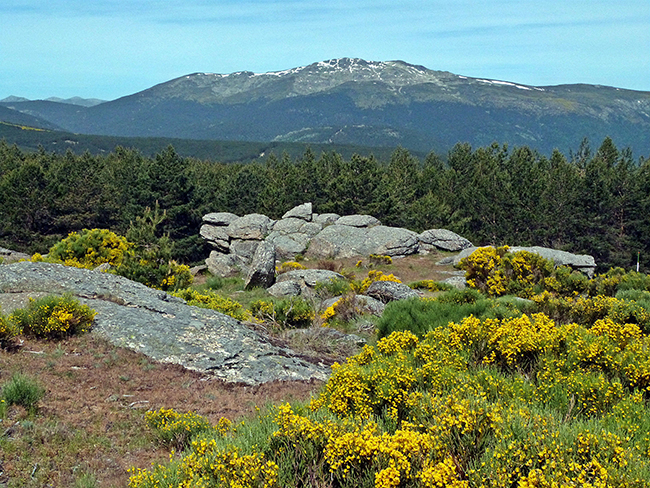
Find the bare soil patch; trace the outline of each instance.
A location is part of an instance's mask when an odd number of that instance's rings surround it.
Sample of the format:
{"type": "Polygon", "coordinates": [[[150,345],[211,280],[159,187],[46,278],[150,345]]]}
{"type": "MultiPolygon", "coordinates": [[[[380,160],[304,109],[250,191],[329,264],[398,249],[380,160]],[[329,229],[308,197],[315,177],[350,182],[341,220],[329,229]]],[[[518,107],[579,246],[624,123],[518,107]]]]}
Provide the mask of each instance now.
{"type": "Polygon", "coordinates": [[[30,416],[20,407],[10,407],[5,418],[0,423],[0,486],[43,486],[62,487],[73,486],[83,473],[92,473],[98,487],[122,487],[127,485],[129,467],[145,468],[168,459],[170,451],[156,444],[143,419],[144,412],[149,409],[172,408],[182,412],[195,411],[215,422],[222,416],[234,420],[253,413],[265,404],[307,399],[322,386],[317,382],[275,382],[253,387],[226,383],[185,369],[177,365],[156,363],[143,355],[113,346],[93,333],[58,342],[27,340],[14,352],[0,351],[0,383],[6,382],[14,372],[22,372],[36,378],[47,389],[37,416],[30,416]]]}

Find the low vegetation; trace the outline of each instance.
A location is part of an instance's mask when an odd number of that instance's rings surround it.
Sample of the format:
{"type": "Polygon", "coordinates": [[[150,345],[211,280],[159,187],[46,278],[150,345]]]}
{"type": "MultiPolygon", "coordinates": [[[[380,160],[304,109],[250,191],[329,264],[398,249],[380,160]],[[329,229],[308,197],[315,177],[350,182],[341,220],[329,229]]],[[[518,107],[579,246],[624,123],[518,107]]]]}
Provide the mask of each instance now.
{"type": "MultiPolygon", "coordinates": [[[[368,345],[332,366],[332,376],[312,398],[269,405],[244,418],[203,415],[191,408],[160,400],[142,415],[132,415],[130,423],[139,422],[141,448],[168,452],[168,461],[158,458],[152,466],[132,463],[130,488],[205,486],[262,487],[301,487],[305,486],[397,488],[414,487],[647,487],[650,474],[650,276],[614,268],[591,279],[526,252],[510,253],[504,248],[481,248],[462,262],[470,287],[459,291],[430,279],[416,279],[409,286],[422,291],[423,297],[390,303],[370,334],[358,324],[367,319],[354,300],[375,281],[398,281],[405,264],[374,260],[338,270],[348,277],[319,285],[311,298],[274,299],[261,290],[244,291],[241,278],[210,278],[200,285],[179,287],[174,293],[189,303],[219,310],[277,337],[297,328],[323,329],[323,325],[366,335],[368,345]],[[336,297],[331,306],[323,309],[321,302],[336,297]]],[[[21,333],[26,340],[60,341],[89,329],[93,313],[67,297],[47,297],[0,319],[5,344],[21,333]]],[[[3,383],[0,416],[3,420],[19,406],[26,411],[23,424],[39,430],[40,405],[48,403],[47,385],[20,371],[3,383]]],[[[84,470],[76,482],[97,485],[92,470],[84,470]]],[[[0,445],[15,453],[16,440],[0,438],[0,445]]],[[[311,262],[280,264],[278,271],[296,269],[311,262]]],[[[128,384],[136,379],[122,372],[119,381],[128,384]]],[[[105,251],[100,248],[87,254],[101,256],[105,251]]],[[[20,442],[27,442],[28,429],[24,429],[20,442]]],[[[155,227],[151,215],[145,229],[155,227]]]]}
{"type": "MultiPolygon", "coordinates": [[[[277,405],[240,424],[203,425],[178,457],[159,467],[134,471],[129,485],[133,488],[160,486],[292,486],[417,487],[646,486],[650,475],[650,412],[647,408],[650,366],[645,307],[623,297],[644,297],[646,279],[633,273],[614,272],[583,281],[529,253],[498,254],[503,250],[480,250],[465,263],[473,288],[441,292],[435,297],[390,303],[378,325],[379,341],[333,369],[332,378],[310,403],[277,405]],[[579,295],[570,283],[581,282],[586,292],[579,295]],[[504,296],[506,289],[533,299],[504,296]],[[606,289],[611,296],[593,294],[606,289]]],[[[336,304],[322,317],[330,319],[336,304]]],[[[170,415],[154,411],[153,416],[170,415]]]]}

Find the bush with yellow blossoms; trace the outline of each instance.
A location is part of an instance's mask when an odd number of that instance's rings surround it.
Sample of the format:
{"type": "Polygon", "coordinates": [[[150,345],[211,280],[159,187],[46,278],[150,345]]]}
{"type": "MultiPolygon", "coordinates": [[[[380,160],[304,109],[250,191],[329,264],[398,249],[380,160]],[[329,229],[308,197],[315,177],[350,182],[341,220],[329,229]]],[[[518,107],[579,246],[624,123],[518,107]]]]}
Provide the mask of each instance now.
{"type": "Polygon", "coordinates": [[[103,263],[107,263],[114,267],[119,266],[122,262],[124,255],[132,245],[126,238],[118,235],[107,229],[85,229],[79,232],[73,232],[53,246],[49,251],[48,260],[56,262],[61,262],[68,266],[93,269],[103,263]]]}
{"type": "Polygon", "coordinates": [[[375,488],[422,487],[490,488],[513,487],[649,487],[650,471],[650,339],[638,325],[606,317],[589,324],[558,323],[542,313],[516,317],[479,319],[471,317],[433,329],[422,339],[407,331],[392,333],[342,364],[334,365],[330,379],[310,404],[281,405],[248,421],[246,427],[235,426],[223,434],[218,429],[198,435],[183,453],[166,465],[134,473],[130,487],[179,486],[318,486],[375,488]]]}
{"type": "Polygon", "coordinates": [[[89,331],[92,326],[96,312],[69,295],[59,296],[52,295],[35,300],[31,298],[26,308],[15,310],[7,319],[14,324],[17,330],[26,335],[41,338],[48,338],[53,339],[62,338],[89,331]]]}
{"type": "Polygon", "coordinates": [[[228,298],[217,294],[210,290],[202,292],[192,288],[187,288],[171,292],[172,295],[181,298],[186,301],[188,305],[215,310],[239,320],[249,320],[252,318],[251,313],[245,310],[240,303],[228,298]]]}
{"type": "Polygon", "coordinates": [[[401,283],[401,280],[400,280],[392,274],[385,275],[382,271],[376,270],[370,270],[367,277],[360,282],[354,281],[349,285],[355,293],[361,294],[365,293],[373,282],[378,281],[390,281],[394,282],[401,283]]]}

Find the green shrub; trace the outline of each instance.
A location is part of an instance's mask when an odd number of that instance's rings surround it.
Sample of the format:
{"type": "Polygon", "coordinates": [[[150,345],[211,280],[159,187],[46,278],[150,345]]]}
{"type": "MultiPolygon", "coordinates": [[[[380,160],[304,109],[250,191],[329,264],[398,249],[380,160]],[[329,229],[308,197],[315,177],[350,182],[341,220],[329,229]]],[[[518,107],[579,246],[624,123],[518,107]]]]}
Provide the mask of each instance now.
{"type": "Polygon", "coordinates": [[[518,317],[525,313],[529,313],[535,309],[536,305],[532,301],[509,295],[490,300],[490,305],[480,317],[481,319],[485,319],[489,318],[503,320],[518,317]]]}
{"type": "Polygon", "coordinates": [[[158,205],[153,212],[148,207],[142,217],[137,217],[135,223],[132,222],[126,236],[129,241],[134,243],[125,255],[120,266],[116,269],[116,273],[127,278],[144,284],[150,287],[165,290],[175,290],[185,288],[191,284],[193,279],[188,266],[179,264],[172,259],[172,243],[167,235],[157,237],[157,227],[166,217],[165,212],[160,213],[158,205]]]}
{"type": "Polygon", "coordinates": [[[621,277],[621,281],[618,287],[618,291],[625,290],[635,290],[650,291],[650,275],[639,273],[633,271],[629,272],[621,277]]]}
{"type": "Polygon", "coordinates": [[[317,282],[314,288],[318,296],[322,299],[332,298],[338,296],[343,295],[347,293],[351,290],[350,284],[347,280],[340,278],[332,278],[326,282],[317,282]]]}
{"type": "Polygon", "coordinates": [[[510,296],[499,297],[498,299],[487,299],[476,290],[467,288],[462,290],[455,289],[434,299],[421,299],[417,298],[392,302],[387,305],[385,310],[377,325],[379,338],[385,337],[396,331],[409,331],[420,337],[424,336],[427,332],[444,326],[451,322],[458,322],[471,315],[481,319],[489,318],[498,319],[506,319],[520,316],[536,306],[534,302],[510,296]]]}
{"type": "Polygon", "coordinates": [[[96,312],[69,295],[62,296],[47,296],[37,300],[31,299],[26,308],[15,310],[8,319],[13,322],[23,334],[40,338],[48,338],[53,339],[66,337],[85,332],[91,329],[96,312]]]}
{"type": "Polygon", "coordinates": [[[8,382],[2,386],[2,397],[7,405],[18,405],[23,407],[30,411],[36,410],[38,402],[43,398],[45,391],[41,385],[35,380],[21,373],[15,373],[8,382]]]}
{"type": "Polygon", "coordinates": [[[11,321],[7,319],[4,315],[0,313],[0,348],[5,348],[12,344],[14,337],[20,332],[17,326],[11,321]]]}
{"type": "Polygon", "coordinates": [[[646,309],[650,310],[650,292],[642,289],[632,288],[634,289],[624,289],[620,290],[616,293],[615,298],[622,300],[634,301],[641,305],[646,309]]]}
{"type": "Polygon", "coordinates": [[[315,313],[312,307],[307,301],[300,297],[293,297],[288,299],[282,300],[275,304],[275,309],[276,321],[284,327],[293,328],[305,328],[310,326],[315,318],[315,313]]]}
{"type": "Polygon", "coordinates": [[[445,283],[432,280],[421,280],[409,284],[408,286],[413,289],[422,290],[427,290],[432,292],[443,291],[450,291],[454,289],[452,285],[445,283]]]}
{"type": "Polygon", "coordinates": [[[120,236],[106,229],[85,229],[78,233],[73,232],[52,247],[49,251],[48,260],[60,261],[66,265],[92,269],[104,263],[108,263],[115,267],[120,265],[127,250],[131,245],[125,237],[120,236]]]}
{"type": "Polygon", "coordinates": [[[456,304],[472,304],[485,299],[485,297],[477,290],[470,288],[459,289],[453,288],[450,291],[439,296],[436,300],[441,303],[456,304]]]}
{"type": "Polygon", "coordinates": [[[472,302],[444,302],[437,300],[414,298],[406,300],[394,301],[387,305],[377,325],[379,338],[387,337],[394,331],[409,331],[421,337],[431,330],[444,326],[450,322],[459,321],[471,315],[479,317],[488,309],[490,302],[485,299],[472,302]]]}

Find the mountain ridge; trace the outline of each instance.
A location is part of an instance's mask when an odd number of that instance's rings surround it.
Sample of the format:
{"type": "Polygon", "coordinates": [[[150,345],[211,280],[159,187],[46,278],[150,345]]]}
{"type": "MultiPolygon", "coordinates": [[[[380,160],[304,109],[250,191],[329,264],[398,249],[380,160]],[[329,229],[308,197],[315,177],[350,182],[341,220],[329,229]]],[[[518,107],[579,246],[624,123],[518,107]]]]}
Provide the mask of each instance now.
{"type": "Polygon", "coordinates": [[[195,73],[179,77],[130,95],[89,107],[49,105],[44,101],[0,102],[4,106],[39,117],[72,132],[121,136],[190,138],[236,140],[272,140],[388,146],[400,145],[417,150],[445,150],[460,141],[482,146],[497,141],[517,145],[525,144],[542,151],[574,149],[584,137],[598,141],[610,135],[620,144],[645,153],[650,147],[650,93],[605,86],[580,84],[537,87],[508,81],[475,78],[434,70],[400,61],[367,61],[357,58],[338,58],[280,71],[261,73],[242,71],[228,74],[195,73]]]}

